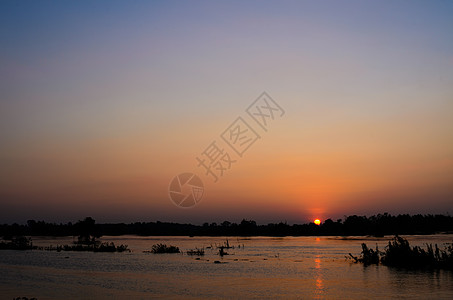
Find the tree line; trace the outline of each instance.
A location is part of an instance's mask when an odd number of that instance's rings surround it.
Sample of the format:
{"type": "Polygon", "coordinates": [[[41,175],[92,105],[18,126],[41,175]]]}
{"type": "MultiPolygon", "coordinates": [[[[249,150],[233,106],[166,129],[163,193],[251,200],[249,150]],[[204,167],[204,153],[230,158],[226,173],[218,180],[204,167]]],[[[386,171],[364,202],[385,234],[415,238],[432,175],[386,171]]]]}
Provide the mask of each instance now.
{"type": "Polygon", "coordinates": [[[177,236],[325,236],[330,235],[349,236],[353,235],[362,236],[371,235],[375,236],[392,235],[430,234],[442,232],[453,232],[453,217],[449,215],[423,215],[419,214],[415,215],[404,214],[394,215],[385,213],[368,217],[355,215],[345,217],[337,220],[327,219],[319,225],[312,223],[290,225],[285,222],[257,225],[256,221],[243,219],[239,224],[226,221],[219,224],[215,223],[206,223],[199,225],[164,222],[148,222],[96,224],[94,219],[88,217],[75,223],[58,224],[41,221],[30,220],[25,224],[6,224],[0,225],[0,236],[6,239],[15,236],[78,236],[86,239],[108,235],[177,236]]]}

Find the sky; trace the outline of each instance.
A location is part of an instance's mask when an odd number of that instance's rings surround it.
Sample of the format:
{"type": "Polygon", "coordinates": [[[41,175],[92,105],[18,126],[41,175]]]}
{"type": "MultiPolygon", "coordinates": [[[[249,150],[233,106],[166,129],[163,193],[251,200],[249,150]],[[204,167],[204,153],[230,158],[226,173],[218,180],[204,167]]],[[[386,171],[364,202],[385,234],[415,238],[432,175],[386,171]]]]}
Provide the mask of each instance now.
{"type": "MultiPolygon", "coordinates": [[[[370,215],[380,213],[453,213],[453,1],[392,1],[1,1],[0,9],[0,223],[24,222],[29,219],[59,222],[75,221],[90,215],[99,222],[159,221],[201,223],[252,219],[261,224],[272,222],[304,223],[313,219],[340,218],[351,214],[370,215]],[[201,200],[192,208],[179,208],[169,197],[170,182],[181,173],[196,174],[205,188],[201,200]],[[221,137],[239,116],[259,137],[240,157],[221,137]],[[228,168],[216,179],[198,163],[213,142],[233,161],[228,168]],[[281,108],[267,124],[265,130],[246,111],[264,91],[281,108]]],[[[190,187],[186,185],[181,193],[190,193],[190,187]]]]}

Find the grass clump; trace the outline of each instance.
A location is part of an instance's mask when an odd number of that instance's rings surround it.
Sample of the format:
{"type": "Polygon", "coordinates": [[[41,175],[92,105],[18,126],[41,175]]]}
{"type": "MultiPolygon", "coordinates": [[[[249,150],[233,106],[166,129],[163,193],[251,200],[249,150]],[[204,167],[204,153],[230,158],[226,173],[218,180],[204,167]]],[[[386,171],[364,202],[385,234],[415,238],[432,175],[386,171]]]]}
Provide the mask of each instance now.
{"type": "Polygon", "coordinates": [[[195,249],[189,250],[185,253],[187,253],[187,255],[194,256],[204,256],[205,252],[204,249],[200,249],[196,248],[195,249]]]}
{"type": "Polygon", "coordinates": [[[156,254],[169,253],[180,253],[180,251],[178,247],[170,245],[171,246],[167,246],[166,244],[159,243],[152,246],[152,249],[149,251],[145,251],[143,252],[156,254]]]}
{"type": "Polygon", "coordinates": [[[365,243],[362,244],[362,251],[360,256],[356,257],[351,254],[349,254],[353,261],[363,263],[364,265],[379,264],[395,267],[412,268],[427,268],[448,269],[453,270],[453,244],[448,244],[444,249],[440,249],[437,245],[426,244],[426,249],[416,246],[410,246],[407,240],[396,235],[388,244],[383,251],[379,251],[378,247],[374,250],[370,248],[369,249],[365,243]]]}
{"type": "Polygon", "coordinates": [[[74,251],[85,252],[83,251],[92,252],[131,252],[127,245],[120,244],[122,245],[116,246],[113,242],[107,243],[107,242],[100,243],[89,245],[85,245],[77,243],[74,245],[57,245],[56,247],[52,246],[46,247],[41,247],[37,250],[58,251],[56,252],[65,251],[74,251]]]}
{"type": "Polygon", "coordinates": [[[0,242],[0,250],[27,250],[36,249],[36,248],[32,243],[31,238],[28,238],[24,236],[18,236],[14,237],[4,238],[4,240],[0,242]]]}
{"type": "Polygon", "coordinates": [[[353,262],[358,262],[362,263],[366,265],[375,264],[379,264],[380,258],[380,251],[379,251],[377,246],[376,245],[376,250],[371,249],[373,248],[368,248],[368,246],[364,243],[362,243],[362,251],[360,257],[356,257],[349,253],[350,257],[355,261],[353,262]]]}

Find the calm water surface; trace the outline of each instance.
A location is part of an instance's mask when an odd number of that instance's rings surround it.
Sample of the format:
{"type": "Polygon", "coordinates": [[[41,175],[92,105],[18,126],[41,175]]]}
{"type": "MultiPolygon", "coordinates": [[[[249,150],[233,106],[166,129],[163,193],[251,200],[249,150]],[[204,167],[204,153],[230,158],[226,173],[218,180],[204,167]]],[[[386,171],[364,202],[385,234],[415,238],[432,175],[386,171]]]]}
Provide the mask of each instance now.
{"type": "MultiPolygon", "coordinates": [[[[128,244],[132,253],[107,253],[34,251],[0,251],[0,299],[7,299],[22,296],[44,299],[146,299],[156,298],[175,299],[239,298],[270,299],[280,298],[289,299],[351,299],[382,298],[453,299],[453,271],[417,271],[403,270],[381,266],[365,266],[352,263],[344,258],[350,252],[358,255],[361,251],[361,243],[365,242],[370,246],[378,245],[382,250],[391,237],[377,238],[349,237],[294,237],[274,238],[270,237],[234,238],[228,237],[229,243],[236,247],[227,251],[230,255],[220,258],[214,246],[224,243],[227,238],[217,237],[150,237],[123,236],[119,237],[103,237],[102,241],[112,241],[118,244],[128,244]],[[142,250],[149,250],[153,244],[160,242],[177,246],[182,250],[205,247],[206,255],[200,258],[177,254],[145,254],[142,250]]],[[[453,235],[407,236],[411,244],[423,246],[425,242],[441,244],[453,242],[453,235]]],[[[43,246],[72,243],[72,238],[35,238],[34,245],[43,246]]]]}

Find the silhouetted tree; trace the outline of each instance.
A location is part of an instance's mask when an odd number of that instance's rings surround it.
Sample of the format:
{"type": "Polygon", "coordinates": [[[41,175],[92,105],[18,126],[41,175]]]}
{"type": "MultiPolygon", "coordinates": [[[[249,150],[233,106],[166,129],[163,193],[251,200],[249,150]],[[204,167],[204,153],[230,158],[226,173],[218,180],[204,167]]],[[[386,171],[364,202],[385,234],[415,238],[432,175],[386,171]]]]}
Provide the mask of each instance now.
{"type": "Polygon", "coordinates": [[[99,238],[101,235],[98,226],[96,226],[95,221],[94,219],[90,217],[86,217],[83,221],[78,221],[75,226],[76,226],[78,233],[78,243],[81,244],[87,244],[87,245],[96,243],[96,238],[99,238]]]}
{"type": "Polygon", "coordinates": [[[205,223],[201,226],[166,222],[138,222],[127,224],[123,223],[113,224],[96,224],[94,219],[90,217],[76,223],[58,224],[32,220],[27,221],[26,225],[12,224],[13,225],[0,224],[0,236],[7,240],[20,236],[78,236],[81,243],[92,243],[102,235],[113,235],[136,234],[145,236],[154,235],[192,236],[196,235],[211,236],[249,236],[253,235],[274,236],[286,236],[291,235],[295,236],[322,235],[373,235],[377,236],[402,234],[430,234],[438,232],[453,232],[453,217],[449,215],[399,215],[395,216],[386,213],[368,217],[353,215],[335,221],[328,219],[318,226],[313,223],[289,225],[285,222],[257,225],[255,221],[243,219],[239,224],[225,221],[219,225],[215,223],[205,223]]]}

